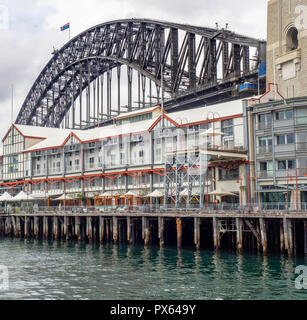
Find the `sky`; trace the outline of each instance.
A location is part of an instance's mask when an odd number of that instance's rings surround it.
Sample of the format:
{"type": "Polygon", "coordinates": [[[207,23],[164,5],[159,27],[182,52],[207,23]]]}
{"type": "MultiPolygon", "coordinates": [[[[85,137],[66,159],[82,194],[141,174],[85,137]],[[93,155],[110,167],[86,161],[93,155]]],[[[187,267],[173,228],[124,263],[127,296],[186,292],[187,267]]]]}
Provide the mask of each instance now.
{"type": "Polygon", "coordinates": [[[98,24],[118,19],[137,18],[146,18],[191,24],[197,26],[215,27],[217,22],[221,28],[228,23],[229,29],[237,33],[261,39],[266,39],[266,16],[267,0],[230,0],[128,0],[4,0],[0,0],[0,138],[4,136],[11,123],[12,87],[13,86],[14,121],[30,89],[41,71],[50,59],[54,47],[60,49],[68,40],[68,32],[61,32],[60,27],[69,22],[71,23],[71,37],[76,36],[85,30],[98,24]]]}

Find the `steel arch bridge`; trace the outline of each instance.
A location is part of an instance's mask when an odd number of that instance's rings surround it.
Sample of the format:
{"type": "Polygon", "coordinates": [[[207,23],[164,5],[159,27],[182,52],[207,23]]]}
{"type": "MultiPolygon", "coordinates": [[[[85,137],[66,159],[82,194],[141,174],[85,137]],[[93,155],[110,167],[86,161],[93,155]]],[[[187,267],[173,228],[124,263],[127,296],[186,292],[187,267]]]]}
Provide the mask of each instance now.
{"type": "Polygon", "coordinates": [[[36,80],[24,102],[16,120],[17,124],[52,127],[85,128],[106,124],[115,116],[120,114],[160,103],[161,90],[167,94],[165,109],[171,111],[245,97],[246,93],[238,93],[237,86],[247,81],[257,83],[259,64],[265,61],[266,42],[236,34],[226,29],[216,29],[144,19],[129,19],[110,22],[98,25],[78,35],[60,49],[53,52],[53,56],[36,80]],[[122,76],[124,67],[127,71],[124,85],[122,76]],[[114,77],[117,82],[115,92],[114,77]],[[133,100],[136,95],[136,106],[133,100]]]}

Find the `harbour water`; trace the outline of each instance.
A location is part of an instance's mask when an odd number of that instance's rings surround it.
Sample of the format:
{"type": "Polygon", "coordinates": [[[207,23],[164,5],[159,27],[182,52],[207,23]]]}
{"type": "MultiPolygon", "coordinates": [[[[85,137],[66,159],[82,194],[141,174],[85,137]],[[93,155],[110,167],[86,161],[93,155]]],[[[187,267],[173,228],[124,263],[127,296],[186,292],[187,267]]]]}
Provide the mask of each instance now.
{"type": "Polygon", "coordinates": [[[283,300],[288,299],[303,300],[307,299],[307,290],[299,290],[295,288],[295,268],[300,265],[307,265],[307,258],[289,258],[285,256],[275,255],[264,256],[255,254],[246,254],[240,255],[230,252],[195,251],[191,249],[178,250],[174,248],[151,248],[122,246],[69,243],[14,239],[0,239],[0,265],[8,267],[9,275],[9,290],[0,290],[0,300],[7,300],[54,300],[124,300],[128,299],[137,300],[142,299],[163,300],[167,299],[176,300],[190,299],[197,300],[283,300]]]}

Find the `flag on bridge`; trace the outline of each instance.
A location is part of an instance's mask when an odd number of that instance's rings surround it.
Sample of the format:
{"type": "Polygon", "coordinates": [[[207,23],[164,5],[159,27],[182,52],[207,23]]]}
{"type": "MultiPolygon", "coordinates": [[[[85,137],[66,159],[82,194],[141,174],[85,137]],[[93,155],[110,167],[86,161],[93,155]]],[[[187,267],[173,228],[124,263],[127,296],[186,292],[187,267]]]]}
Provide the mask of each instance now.
{"type": "Polygon", "coordinates": [[[64,31],[70,28],[70,23],[69,23],[65,24],[65,25],[61,27],[61,31],[64,31]]]}

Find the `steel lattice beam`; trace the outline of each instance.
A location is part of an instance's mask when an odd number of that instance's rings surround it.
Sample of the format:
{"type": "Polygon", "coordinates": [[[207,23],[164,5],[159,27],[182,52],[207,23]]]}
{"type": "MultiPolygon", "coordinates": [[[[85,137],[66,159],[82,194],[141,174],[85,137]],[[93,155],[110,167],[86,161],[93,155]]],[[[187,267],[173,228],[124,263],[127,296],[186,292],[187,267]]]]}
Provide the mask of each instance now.
{"type": "MultiPolygon", "coordinates": [[[[85,109],[87,113],[85,120],[88,126],[113,118],[112,107],[110,81],[110,70],[118,67],[118,83],[120,83],[120,66],[128,66],[128,105],[125,109],[118,105],[118,114],[132,110],[132,69],[137,71],[143,82],[139,86],[139,97],[142,90],[143,101],[138,105],[145,108],[145,78],[150,79],[159,88],[163,71],[164,90],[173,98],[165,104],[167,109],[176,106],[184,107],[195,104],[200,100],[207,102],[232,98],[235,86],[247,80],[255,80],[258,70],[259,63],[265,60],[265,42],[235,34],[227,30],[220,30],[158,21],[137,19],[114,21],[96,26],[82,33],[70,41],[60,50],[55,51],[53,56],[36,80],[25,100],[16,120],[16,124],[21,124],[54,127],[59,127],[83,91],[86,91],[87,97],[85,109]],[[108,91],[106,111],[101,101],[100,111],[94,106],[94,121],[91,120],[91,98],[96,97],[97,86],[103,86],[103,80],[97,81],[104,74],[108,75],[107,83],[108,91]],[[250,50],[255,49],[254,64],[251,68],[250,50]],[[95,86],[94,93],[89,89],[93,82],[95,86]],[[222,69],[220,77],[218,70],[220,64],[222,69]]],[[[80,128],[82,121],[82,99],[80,99],[80,128]]],[[[99,97],[96,104],[99,109],[99,97]]]]}

